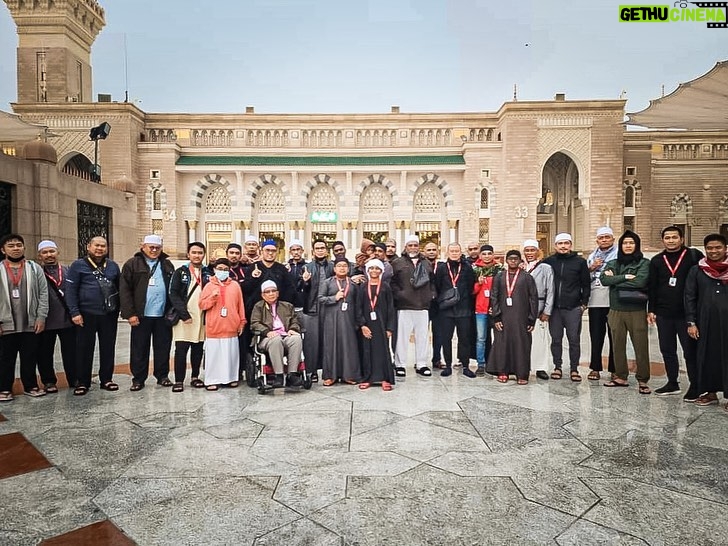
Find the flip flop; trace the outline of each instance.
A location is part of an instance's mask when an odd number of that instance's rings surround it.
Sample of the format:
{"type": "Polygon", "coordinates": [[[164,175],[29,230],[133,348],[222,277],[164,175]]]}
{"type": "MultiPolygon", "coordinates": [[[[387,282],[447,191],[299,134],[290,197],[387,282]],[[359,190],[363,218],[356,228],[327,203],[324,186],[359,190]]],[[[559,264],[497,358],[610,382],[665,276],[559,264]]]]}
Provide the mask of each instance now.
{"type": "Polygon", "coordinates": [[[104,383],[100,388],[104,390],[111,391],[117,391],[119,390],[119,386],[115,383],[111,381],[104,383]]]}
{"type": "Polygon", "coordinates": [[[621,383],[614,380],[612,380],[608,382],[603,384],[604,387],[629,387],[629,383],[621,383]]]}

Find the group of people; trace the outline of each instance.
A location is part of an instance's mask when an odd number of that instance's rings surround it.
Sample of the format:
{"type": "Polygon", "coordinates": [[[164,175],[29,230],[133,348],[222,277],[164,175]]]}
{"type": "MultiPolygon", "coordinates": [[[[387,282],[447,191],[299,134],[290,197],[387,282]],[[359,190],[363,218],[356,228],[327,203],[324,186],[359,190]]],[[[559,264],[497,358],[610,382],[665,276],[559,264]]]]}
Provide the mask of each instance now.
{"type": "Polygon", "coordinates": [[[346,257],[346,246],[338,240],[330,247],[322,240],[313,241],[311,261],[306,261],[300,240],[289,243],[290,260],[282,264],[276,260],[279,249],[272,239],[260,244],[254,236],[228,245],[225,256],[207,264],[205,244],[194,241],[187,246],[187,262],[176,268],[164,252],[160,236],[145,236],[139,252],[120,267],[108,257],[107,241],[99,236],[89,242],[86,256],[66,267],[60,264],[58,246],[49,239],[38,244],[37,262],[26,258],[23,237],[12,233],[0,241],[4,257],[0,271],[0,401],[11,401],[17,354],[25,393],[35,397],[58,391],[53,362],[56,339],[60,340],[63,368],[75,395],[85,395],[90,390],[95,341],[99,338],[99,387],[114,392],[120,387],[113,381],[118,316],[131,325],[130,362],[133,392],[143,389],[148,378],[151,350],[156,384],[182,393],[190,359],[192,388],[237,387],[254,344],[269,357],[273,386],[299,386],[303,369],[311,380],[329,388],[338,382],[391,391],[397,377],[406,377],[410,342],[414,338],[415,374],[430,378],[435,368],[448,377],[458,365],[467,378],[492,375],[500,382],[527,385],[532,370],[540,380],[562,379],[564,334],[568,341],[569,379],[574,382],[583,381],[579,369],[582,316],[587,310],[591,352],[589,381],[601,380],[605,336],[610,340],[605,387],[628,387],[627,335],[634,348],[639,393],[651,394],[647,324],[656,324],[668,381],[656,394],[680,394],[677,340],[682,346],[690,385],[683,398],[699,405],[718,403],[717,392],[725,392],[728,381],[728,347],[724,339],[728,324],[728,262],[725,237],[715,233],[704,238],[705,253],[685,247],[681,228],[669,225],[661,233],[664,250],[649,261],[642,254],[640,237],[628,229],[616,242],[612,229],[605,226],[596,231],[596,249],[585,259],[572,250],[572,236],[563,232],[554,239],[555,252],[544,259],[537,240],[524,240],[521,250],[509,250],[500,264],[491,245],[450,243],[441,262],[437,244],[428,241],[421,250],[417,236],[407,236],[401,255],[393,238],[379,244],[365,238],[353,262],[346,257]],[[169,378],[172,340],[174,344],[174,382],[169,378]]]}

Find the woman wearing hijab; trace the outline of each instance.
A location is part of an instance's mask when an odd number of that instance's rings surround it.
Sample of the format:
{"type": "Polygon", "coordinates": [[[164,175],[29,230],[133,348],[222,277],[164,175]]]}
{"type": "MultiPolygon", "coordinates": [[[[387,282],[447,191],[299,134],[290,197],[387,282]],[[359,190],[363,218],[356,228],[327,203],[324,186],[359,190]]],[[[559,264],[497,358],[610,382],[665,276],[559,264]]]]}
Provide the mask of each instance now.
{"type": "Polygon", "coordinates": [[[629,372],[627,364],[626,343],[628,333],[634,347],[637,367],[636,377],[639,382],[639,394],[651,394],[651,389],[647,384],[650,378],[650,371],[646,307],[647,301],[647,287],[649,275],[649,262],[642,254],[640,237],[628,229],[619,239],[617,258],[608,262],[600,277],[601,284],[609,287],[610,310],[608,316],[608,324],[611,330],[614,347],[615,374],[612,380],[604,384],[605,387],[627,387],[629,372]]]}

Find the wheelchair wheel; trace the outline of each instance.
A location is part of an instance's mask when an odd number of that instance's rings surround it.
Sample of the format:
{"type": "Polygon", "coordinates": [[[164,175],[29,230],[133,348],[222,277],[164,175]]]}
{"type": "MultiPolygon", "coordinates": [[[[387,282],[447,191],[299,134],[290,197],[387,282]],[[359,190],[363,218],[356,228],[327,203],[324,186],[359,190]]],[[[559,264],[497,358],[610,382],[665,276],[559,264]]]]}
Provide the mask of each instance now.
{"type": "Polygon", "coordinates": [[[246,355],[245,366],[246,383],[249,387],[254,388],[258,386],[256,379],[256,365],[252,355],[249,353],[246,355]]]}

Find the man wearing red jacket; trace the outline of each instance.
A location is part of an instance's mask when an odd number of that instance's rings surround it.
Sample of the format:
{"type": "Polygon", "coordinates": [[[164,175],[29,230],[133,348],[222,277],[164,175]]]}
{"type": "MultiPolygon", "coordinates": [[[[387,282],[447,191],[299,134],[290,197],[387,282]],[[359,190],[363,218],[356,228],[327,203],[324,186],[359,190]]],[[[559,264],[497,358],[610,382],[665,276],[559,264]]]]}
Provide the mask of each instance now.
{"type": "Polygon", "coordinates": [[[493,279],[502,268],[502,265],[495,261],[494,249],[491,245],[485,244],[480,247],[480,256],[473,264],[475,279],[474,291],[475,303],[476,343],[476,352],[477,368],[476,375],[484,376],[488,353],[490,346],[490,328],[489,319],[490,301],[493,279]]]}

